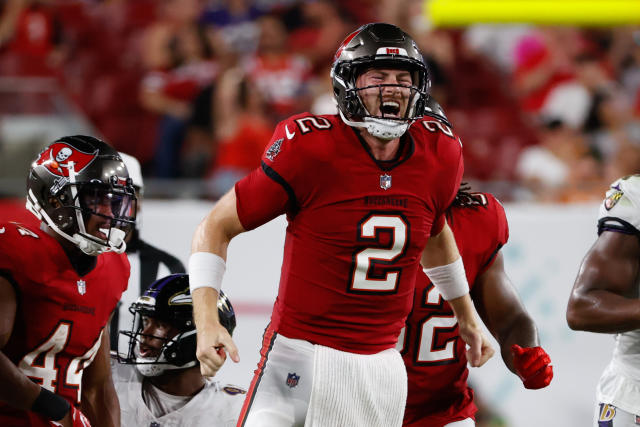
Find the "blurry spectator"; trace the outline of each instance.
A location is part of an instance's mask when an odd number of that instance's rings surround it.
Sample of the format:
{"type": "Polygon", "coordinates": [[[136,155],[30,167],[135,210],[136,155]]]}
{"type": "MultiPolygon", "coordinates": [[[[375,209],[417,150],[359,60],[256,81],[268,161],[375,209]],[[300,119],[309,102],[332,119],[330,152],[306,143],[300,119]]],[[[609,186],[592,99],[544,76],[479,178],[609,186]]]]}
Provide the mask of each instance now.
{"type": "Polygon", "coordinates": [[[617,90],[612,90],[607,92],[601,92],[596,104],[595,115],[598,128],[589,134],[592,138],[594,146],[602,157],[605,167],[605,181],[613,181],[616,177],[629,175],[640,172],[640,121],[633,117],[633,106],[630,98],[627,94],[617,90]]]}
{"type": "Polygon", "coordinates": [[[252,170],[259,166],[262,153],[272,134],[272,125],[264,118],[263,107],[263,102],[259,94],[242,76],[238,71],[231,69],[220,77],[215,95],[214,106],[225,106],[221,108],[214,108],[215,133],[216,141],[214,145],[215,153],[211,172],[209,176],[209,183],[210,193],[215,197],[220,197],[240,179],[252,170]]]}
{"type": "Polygon", "coordinates": [[[61,25],[56,16],[50,1],[40,0],[6,0],[4,5],[2,17],[0,17],[0,49],[5,45],[12,61],[3,61],[1,74],[39,75],[51,74],[53,69],[60,65],[64,54],[61,25]]]}
{"type": "Polygon", "coordinates": [[[510,74],[515,70],[516,64],[514,53],[519,42],[522,37],[531,35],[532,29],[523,25],[493,25],[477,24],[469,26],[465,31],[463,47],[482,55],[490,60],[495,64],[506,74],[510,74]]]}
{"type": "Polygon", "coordinates": [[[419,30],[415,35],[415,39],[422,52],[430,74],[431,84],[430,94],[442,104],[447,106],[449,97],[452,93],[447,87],[450,82],[446,76],[455,68],[455,48],[451,32],[434,30],[419,30]]]}
{"type": "Polygon", "coordinates": [[[332,80],[328,78],[317,78],[311,83],[310,88],[313,100],[310,108],[310,112],[315,115],[338,114],[337,106],[333,92],[332,80]]]}
{"type": "Polygon", "coordinates": [[[542,113],[548,116],[562,117],[565,123],[575,127],[581,126],[589,106],[589,95],[584,87],[576,82],[574,64],[573,60],[584,48],[584,41],[576,28],[549,28],[541,31],[534,31],[529,35],[521,38],[515,49],[516,67],[514,75],[514,87],[523,110],[530,113],[542,113]]]}
{"type": "Polygon", "coordinates": [[[287,31],[282,21],[276,15],[265,15],[258,20],[260,35],[258,49],[255,55],[248,59],[244,66],[249,81],[260,93],[266,105],[266,109],[275,123],[291,115],[305,111],[309,108],[310,101],[307,91],[307,85],[310,74],[310,66],[304,57],[290,52],[287,46],[287,31]]]}
{"type": "Polygon", "coordinates": [[[259,34],[259,28],[256,21],[263,13],[251,0],[229,0],[225,1],[213,0],[207,1],[201,16],[201,22],[212,29],[220,39],[224,42],[227,49],[238,56],[242,56],[254,52],[257,46],[259,34]]]}
{"type": "Polygon", "coordinates": [[[142,39],[140,52],[143,63],[146,69],[151,70],[165,70],[174,66],[174,53],[172,52],[171,45],[177,36],[177,33],[184,28],[196,24],[201,11],[200,0],[160,0],[157,10],[157,18],[156,22],[146,29],[142,39]]]}
{"type": "Polygon", "coordinates": [[[141,85],[140,99],[143,106],[150,111],[161,115],[158,138],[154,162],[154,175],[158,177],[178,177],[180,173],[181,148],[185,135],[187,124],[191,114],[191,104],[201,90],[213,82],[218,71],[218,65],[210,58],[211,52],[202,27],[195,25],[191,25],[180,30],[172,41],[173,68],[165,71],[155,71],[146,76],[141,85]]]}
{"type": "Polygon", "coordinates": [[[516,171],[523,185],[528,188],[535,200],[544,201],[573,202],[600,198],[598,188],[602,186],[601,170],[597,161],[590,151],[582,135],[574,128],[557,119],[550,119],[540,132],[540,144],[525,148],[520,154],[516,167],[516,171]]]}
{"type": "Polygon", "coordinates": [[[292,49],[304,55],[311,63],[315,74],[327,75],[335,52],[335,48],[348,34],[351,26],[347,24],[346,19],[342,16],[341,11],[331,0],[313,0],[302,3],[302,26],[296,29],[290,34],[289,43],[292,49]]]}

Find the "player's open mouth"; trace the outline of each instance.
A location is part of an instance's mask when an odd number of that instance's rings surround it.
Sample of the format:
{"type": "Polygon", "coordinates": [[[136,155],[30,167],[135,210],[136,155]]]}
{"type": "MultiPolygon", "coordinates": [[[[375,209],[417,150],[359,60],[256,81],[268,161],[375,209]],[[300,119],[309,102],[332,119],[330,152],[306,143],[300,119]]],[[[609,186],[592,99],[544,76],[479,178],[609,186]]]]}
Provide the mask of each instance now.
{"type": "Polygon", "coordinates": [[[398,117],[400,110],[400,105],[398,102],[392,101],[384,101],[381,107],[381,112],[383,116],[398,117]]]}
{"type": "Polygon", "coordinates": [[[157,357],[158,354],[158,350],[152,347],[142,344],[141,344],[139,348],[139,355],[142,357],[157,357]]]}

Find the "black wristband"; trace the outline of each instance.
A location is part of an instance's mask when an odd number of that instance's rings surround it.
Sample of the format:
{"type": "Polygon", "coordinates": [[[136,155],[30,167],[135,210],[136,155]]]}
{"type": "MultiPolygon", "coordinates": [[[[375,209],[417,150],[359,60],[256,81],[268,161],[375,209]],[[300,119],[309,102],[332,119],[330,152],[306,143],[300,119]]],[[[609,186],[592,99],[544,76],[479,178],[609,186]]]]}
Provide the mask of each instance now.
{"type": "Polygon", "coordinates": [[[70,405],[68,401],[62,397],[42,387],[41,390],[30,410],[44,416],[54,421],[59,421],[70,411],[70,405]]]}

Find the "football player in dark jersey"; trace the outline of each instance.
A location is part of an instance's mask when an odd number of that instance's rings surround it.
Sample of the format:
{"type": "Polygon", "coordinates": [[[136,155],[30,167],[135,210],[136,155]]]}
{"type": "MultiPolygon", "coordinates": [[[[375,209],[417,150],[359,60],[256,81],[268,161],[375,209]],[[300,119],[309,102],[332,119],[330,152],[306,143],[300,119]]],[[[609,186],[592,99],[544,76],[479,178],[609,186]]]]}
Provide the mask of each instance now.
{"type": "MultiPolygon", "coordinates": [[[[485,324],[499,342],[502,356],[507,367],[521,378],[526,388],[535,389],[546,387],[554,376],[549,357],[539,344],[536,326],[522,305],[505,271],[501,249],[507,242],[509,233],[507,220],[503,207],[495,197],[486,193],[471,193],[461,189],[447,213],[447,219],[456,239],[464,264],[474,303],[485,324]]],[[[473,391],[467,384],[468,371],[464,347],[457,334],[455,317],[449,306],[425,275],[418,272],[413,308],[397,345],[407,368],[409,387],[403,425],[436,427],[453,426],[474,426],[476,410],[473,391]]]]}
{"type": "Polygon", "coordinates": [[[0,425],[21,426],[75,425],[120,426],[119,407],[111,377],[109,358],[109,336],[105,326],[127,283],[130,266],[124,253],[126,246],[124,239],[135,219],[135,200],[134,190],[126,168],[118,154],[111,146],[93,137],[80,135],[64,137],[45,148],[31,166],[27,183],[27,207],[41,222],[39,229],[14,222],[0,223],[0,425]]]}
{"type": "Polygon", "coordinates": [[[227,245],[235,235],[257,227],[284,213],[288,220],[279,293],[263,340],[262,357],[247,395],[239,425],[298,425],[401,426],[407,388],[405,367],[394,345],[411,307],[416,273],[422,265],[454,309],[464,341],[470,345],[469,360],[474,367],[483,364],[493,353],[481,331],[469,294],[463,264],[443,213],[457,193],[463,170],[461,141],[445,123],[425,115],[430,76],[414,41],[396,26],[378,23],[365,25],[347,37],[336,53],[331,74],[339,115],[314,116],[304,112],[279,123],[258,167],[221,199],[195,232],[189,268],[198,338],[198,355],[204,375],[214,375],[228,355],[237,362],[237,349],[225,329],[218,323],[215,305],[225,266],[227,245]]]}

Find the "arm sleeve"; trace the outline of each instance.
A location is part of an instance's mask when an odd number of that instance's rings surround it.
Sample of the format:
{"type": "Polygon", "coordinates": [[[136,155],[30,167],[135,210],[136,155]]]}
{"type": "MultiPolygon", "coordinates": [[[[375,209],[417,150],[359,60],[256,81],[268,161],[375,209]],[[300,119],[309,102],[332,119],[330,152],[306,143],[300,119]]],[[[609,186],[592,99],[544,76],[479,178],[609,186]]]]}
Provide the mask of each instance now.
{"type": "Polygon", "coordinates": [[[235,185],[236,197],[236,206],[239,219],[245,230],[251,230],[267,222],[288,211],[291,204],[289,199],[289,195],[282,185],[270,178],[262,168],[258,168],[240,181],[235,185]]]}

